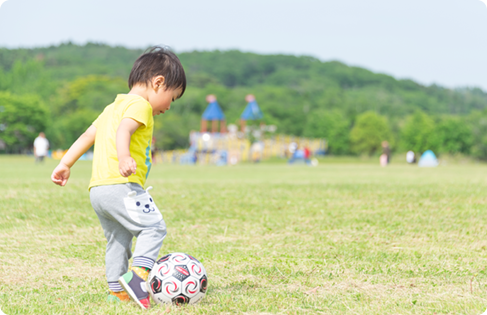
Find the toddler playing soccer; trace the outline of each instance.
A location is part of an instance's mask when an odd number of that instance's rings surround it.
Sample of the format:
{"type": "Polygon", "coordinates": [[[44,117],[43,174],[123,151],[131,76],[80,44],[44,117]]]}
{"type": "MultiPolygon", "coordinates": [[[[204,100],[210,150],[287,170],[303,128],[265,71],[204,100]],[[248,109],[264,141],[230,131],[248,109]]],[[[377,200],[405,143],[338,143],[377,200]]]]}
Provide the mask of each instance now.
{"type": "Polygon", "coordinates": [[[153,137],[153,116],[161,114],[170,109],[171,102],[181,97],[186,89],[186,79],[184,70],[177,56],[166,48],[154,47],[139,57],[135,62],[129,77],[130,93],[118,95],[112,104],[108,105],[95,121],[72,145],[53,172],[51,178],[54,183],[61,186],[65,185],[70,175],[70,168],[94,143],[94,153],[91,180],[89,186],[91,203],[100,221],[107,241],[105,262],[106,266],[106,275],[110,294],[108,299],[112,301],[133,300],[144,309],[149,308],[150,302],[145,283],[159,252],[166,234],[166,225],[150,194],[143,188],[151,168],[151,145],[153,137]],[[128,262],[132,255],[131,249],[133,237],[137,238],[131,269],[128,271],[128,262]]]}

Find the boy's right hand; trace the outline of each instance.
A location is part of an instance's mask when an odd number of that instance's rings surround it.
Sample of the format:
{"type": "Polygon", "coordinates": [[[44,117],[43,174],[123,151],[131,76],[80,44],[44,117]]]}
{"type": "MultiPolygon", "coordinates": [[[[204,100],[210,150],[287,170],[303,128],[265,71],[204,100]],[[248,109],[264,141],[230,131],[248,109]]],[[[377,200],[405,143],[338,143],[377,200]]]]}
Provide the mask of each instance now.
{"type": "Polygon", "coordinates": [[[61,186],[65,186],[69,178],[70,174],[70,168],[66,165],[62,163],[60,163],[54,170],[51,176],[51,180],[56,184],[61,186]]]}
{"type": "Polygon", "coordinates": [[[119,161],[119,170],[120,174],[124,177],[128,177],[132,174],[136,174],[136,168],[137,166],[135,160],[130,156],[125,156],[127,157],[120,158],[119,161]]]}

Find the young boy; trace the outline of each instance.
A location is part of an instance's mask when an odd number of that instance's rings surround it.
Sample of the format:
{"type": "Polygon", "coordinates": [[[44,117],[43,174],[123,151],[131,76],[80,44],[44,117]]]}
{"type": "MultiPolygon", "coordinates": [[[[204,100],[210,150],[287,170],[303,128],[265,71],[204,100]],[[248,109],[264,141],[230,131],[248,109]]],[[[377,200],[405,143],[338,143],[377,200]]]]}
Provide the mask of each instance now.
{"type": "Polygon", "coordinates": [[[175,54],[165,48],[155,47],[139,57],[135,62],[129,77],[130,93],[118,95],[114,102],[106,107],[103,112],[83,134],[73,144],[53,172],[51,178],[54,183],[61,186],[65,185],[70,175],[70,167],[94,144],[94,152],[92,176],[89,186],[91,203],[98,217],[107,240],[106,253],[106,275],[110,294],[108,300],[116,301],[133,299],[142,308],[149,308],[150,302],[145,283],[166,235],[166,225],[152,198],[143,188],[151,167],[151,146],[153,130],[153,116],[161,114],[170,109],[171,102],[181,97],[186,89],[186,79],[183,67],[175,54]],[[128,272],[128,260],[132,257],[131,249],[133,236],[137,238],[132,266],[128,272]]]}

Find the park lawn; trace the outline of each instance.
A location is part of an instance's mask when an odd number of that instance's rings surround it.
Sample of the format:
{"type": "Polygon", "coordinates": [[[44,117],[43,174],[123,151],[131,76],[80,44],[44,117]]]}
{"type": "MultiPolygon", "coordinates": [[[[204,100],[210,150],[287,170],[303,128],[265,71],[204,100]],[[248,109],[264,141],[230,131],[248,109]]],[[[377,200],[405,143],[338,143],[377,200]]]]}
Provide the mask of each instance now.
{"type": "Polygon", "coordinates": [[[72,177],[66,187],[56,187],[49,178],[56,161],[49,160],[43,165],[35,165],[32,158],[0,155],[0,307],[7,314],[179,314],[381,314],[481,314],[487,307],[487,166],[482,164],[450,165],[429,170],[407,165],[393,165],[384,169],[372,164],[321,164],[315,168],[302,165],[266,164],[229,167],[158,165],[153,167],[147,184],[154,187],[152,194],[165,218],[169,231],[160,254],[180,251],[193,255],[202,261],[208,271],[209,289],[203,302],[195,307],[157,306],[148,311],[141,310],[132,303],[109,304],[105,301],[107,290],[104,275],[104,255],[105,241],[102,230],[90,205],[87,188],[91,162],[81,161],[72,169],[72,177]]]}

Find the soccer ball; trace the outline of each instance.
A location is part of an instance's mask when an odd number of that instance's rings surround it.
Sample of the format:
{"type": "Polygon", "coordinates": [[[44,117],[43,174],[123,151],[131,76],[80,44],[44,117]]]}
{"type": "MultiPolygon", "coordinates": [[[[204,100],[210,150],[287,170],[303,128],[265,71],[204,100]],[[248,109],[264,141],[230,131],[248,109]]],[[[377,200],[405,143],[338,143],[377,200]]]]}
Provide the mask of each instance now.
{"type": "Polygon", "coordinates": [[[147,281],[148,291],[152,299],[156,304],[163,303],[173,303],[178,305],[185,304],[195,304],[202,300],[206,293],[208,282],[206,271],[202,264],[195,258],[190,255],[182,253],[172,253],[162,257],[155,263],[153,268],[150,273],[147,281]]]}

